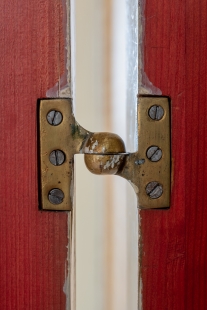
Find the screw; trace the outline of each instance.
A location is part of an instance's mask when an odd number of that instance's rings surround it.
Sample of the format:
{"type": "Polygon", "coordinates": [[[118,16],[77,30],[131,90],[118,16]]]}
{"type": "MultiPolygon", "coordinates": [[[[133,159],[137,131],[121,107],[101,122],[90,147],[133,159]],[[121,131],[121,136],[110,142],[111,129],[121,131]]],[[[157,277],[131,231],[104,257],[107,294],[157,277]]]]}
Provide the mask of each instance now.
{"type": "Polygon", "coordinates": [[[51,190],[50,191],[48,195],[48,198],[51,203],[54,204],[61,204],[64,198],[64,193],[59,189],[56,188],[51,190]]]}
{"type": "Polygon", "coordinates": [[[164,114],[164,110],[161,106],[153,105],[155,106],[151,106],[148,113],[149,113],[150,118],[154,120],[158,120],[157,121],[161,119],[162,119],[162,118],[164,114]]]}
{"type": "Polygon", "coordinates": [[[149,147],[146,154],[148,159],[152,161],[152,162],[156,162],[160,160],[162,156],[162,150],[157,146],[152,146],[150,147],[149,147]]]}
{"type": "Polygon", "coordinates": [[[146,192],[149,197],[153,199],[156,199],[160,197],[163,193],[163,189],[162,185],[155,181],[148,183],[148,185],[146,187],[146,192]]]}
{"type": "Polygon", "coordinates": [[[65,155],[62,151],[58,150],[55,150],[51,152],[49,158],[50,161],[53,165],[58,166],[63,164],[65,160],[65,155]]]}
{"type": "Polygon", "coordinates": [[[47,114],[47,120],[49,124],[55,126],[59,125],[62,121],[62,117],[63,118],[61,113],[58,111],[53,110],[51,111],[47,114]]]}

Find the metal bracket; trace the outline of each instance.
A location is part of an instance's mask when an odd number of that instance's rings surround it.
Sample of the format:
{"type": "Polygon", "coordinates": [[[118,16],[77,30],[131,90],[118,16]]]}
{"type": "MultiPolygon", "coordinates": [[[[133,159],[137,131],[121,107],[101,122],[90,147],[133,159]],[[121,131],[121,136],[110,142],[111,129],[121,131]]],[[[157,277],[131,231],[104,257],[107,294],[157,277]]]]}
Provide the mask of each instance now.
{"type": "Polygon", "coordinates": [[[86,165],[91,172],[97,174],[113,174],[118,175],[128,180],[133,187],[139,199],[139,207],[143,209],[160,208],[166,208],[170,207],[170,172],[171,168],[170,147],[170,114],[169,101],[167,97],[159,97],[143,96],[138,98],[138,151],[133,153],[126,153],[124,143],[120,137],[114,134],[108,133],[93,133],[86,130],[77,123],[73,114],[71,99],[39,99],[39,135],[40,157],[40,195],[41,199],[40,206],[42,210],[70,211],[73,205],[74,159],[74,154],[85,154],[85,161],[86,165]]]}

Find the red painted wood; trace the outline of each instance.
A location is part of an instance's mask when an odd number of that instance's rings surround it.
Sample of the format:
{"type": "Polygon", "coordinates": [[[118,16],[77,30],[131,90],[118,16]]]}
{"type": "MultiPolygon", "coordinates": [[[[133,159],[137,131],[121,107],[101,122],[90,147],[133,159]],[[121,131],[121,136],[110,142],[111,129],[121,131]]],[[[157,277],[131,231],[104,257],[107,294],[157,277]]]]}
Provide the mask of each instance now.
{"type": "Polygon", "coordinates": [[[146,19],[145,38],[145,70],[150,80],[155,86],[159,87],[164,95],[169,95],[172,99],[172,137],[173,177],[171,210],[141,211],[141,232],[142,236],[141,245],[142,252],[141,265],[141,270],[143,285],[143,310],[207,310],[207,304],[207,210],[206,206],[207,180],[207,167],[206,163],[207,153],[207,128],[206,124],[207,118],[207,36],[207,1],[188,0],[184,1],[176,0],[164,1],[146,0],[145,15],[146,19]]]}
{"type": "Polygon", "coordinates": [[[37,310],[65,309],[66,298],[63,289],[65,274],[67,250],[67,213],[38,212],[37,185],[37,164],[36,157],[37,153],[36,140],[36,100],[40,97],[45,97],[46,91],[56,83],[60,74],[63,70],[64,60],[64,51],[62,15],[62,0],[57,0],[1,0],[0,5],[0,86],[1,93],[0,138],[1,151],[0,160],[0,291],[0,310],[18,310],[32,309],[37,310]]]}

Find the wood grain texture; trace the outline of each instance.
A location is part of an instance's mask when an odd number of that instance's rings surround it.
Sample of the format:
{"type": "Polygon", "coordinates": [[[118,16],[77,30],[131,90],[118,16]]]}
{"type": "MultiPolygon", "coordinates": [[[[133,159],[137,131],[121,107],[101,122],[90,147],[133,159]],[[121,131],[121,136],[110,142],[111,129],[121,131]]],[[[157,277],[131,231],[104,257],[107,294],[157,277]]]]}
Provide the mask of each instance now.
{"type": "Polygon", "coordinates": [[[40,97],[45,97],[46,91],[56,83],[64,68],[64,45],[62,15],[62,0],[38,0],[34,1],[24,0],[2,0],[0,4],[0,87],[1,91],[0,142],[1,147],[0,176],[0,276],[0,309],[5,310],[35,309],[54,310],[65,309],[65,296],[63,289],[65,277],[67,250],[67,213],[38,212],[37,182],[36,115],[36,100],[40,97]]]}
{"type": "Polygon", "coordinates": [[[207,309],[207,269],[206,265],[207,257],[207,211],[206,207],[207,177],[207,167],[205,163],[207,155],[206,143],[207,131],[206,121],[207,77],[207,4],[205,0],[198,1],[194,0],[182,1],[178,0],[162,1],[147,0],[145,10],[146,25],[145,32],[145,71],[153,84],[161,89],[162,93],[171,97],[172,101],[172,170],[173,174],[172,187],[172,199],[170,211],[141,211],[141,257],[141,274],[143,282],[143,310],[150,310],[202,310],[207,309]]]}
{"type": "MultiPolygon", "coordinates": [[[[146,0],[145,17],[146,18],[144,47],[145,51],[145,71],[153,85],[161,89],[163,95],[171,96],[172,119],[172,197],[170,210],[159,210],[141,211],[141,275],[143,283],[143,310],[161,310],[202,309],[191,304],[187,305],[187,290],[186,275],[189,274],[189,281],[193,284],[192,276],[193,272],[187,269],[186,259],[191,256],[192,261],[197,260],[197,255],[194,251],[188,252],[186,248],[191,241],[195,243],[199,240],[193,235],[187,238],[186,226],[190,230],[192,223],[190,219],[197,211],[197,205],[193,201],[197,195],[196,191],[189,188],[189,182],[201,182],[205,181],[198,178],[198,173],[192,171],[193,162],[187,168],[186,159],[194,158],[195,153],[189,151],[192,140],[197,141],[198,137],[189,132],[190,127],[195,128],[198,123],[198,117],[194,123],[192,112],[187,114],[190,119],[186,119],[186,103],[189,110],[189,103],[187,99],[188,87],[191,88],[193,80],[189,79],[187,87],[186,78],[186,67],[192,68],[193,55],[186,51],[186,45],[188,29],[186,29],[186,1],[146,0]],[[186,193],[191,197],[188,203],[186,193]]],[[[192,106],[196,104],[194,94],[190,101],[192,106]]],[[[193,293],[196,297],[196,285],[193,293]]],[[[192,38],[188,44],[193,44],[192,38]]],[[[198,148],[193,152],[199,152],[198,148]]]]}
{"type": "Polygon", "coordinates": [[[207,3],[203,0],[198,3],[194,0],[189,0],[186,4],[186,98],[186,115],[185,119],[186,125],[186,136],[185,145],[186,151],[185,155],[186,165],[186,255],[186,272],[185,276],[186,284],[186,309],[198,309],[200,310],[207,309],[207,269],[206,265],[207,259],[207,210],[206,205],[207,201],[206,197],[207,189],[207,167],[206,163],[207,153],[206,145],[207,129],[206,123],[207,119],[207,38],[207,34],[206,30],[207,24],[207,3]]]}

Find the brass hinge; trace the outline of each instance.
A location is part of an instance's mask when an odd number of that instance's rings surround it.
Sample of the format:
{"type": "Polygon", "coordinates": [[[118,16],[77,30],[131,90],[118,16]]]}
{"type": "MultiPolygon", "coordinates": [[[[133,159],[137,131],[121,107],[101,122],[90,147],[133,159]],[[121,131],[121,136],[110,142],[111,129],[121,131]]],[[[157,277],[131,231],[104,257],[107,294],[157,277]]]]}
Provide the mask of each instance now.
{"type": "Polygon", "coordinates": [[[143,209],[160,208],[166,208],[170,207],[170,173],[171,167],[170,144],[170,110],[169,99],[165,97],[140,96],[138,100],[138,151],[133,153],[126,153],[125,146],[123,140],[115,134],[103,132],[101,133],[93,133],[86,130],[77,123],[73,114],[71,99],[39,99],[39,124],[40,168],[40,208],[43,210],[70,211],[73,205],[74,159],[74,154],[85,154],[85,162],[87,167],[92,173],[99,174],[111,174],[118,175],[128,180],[133,187],[139,199],[138,201],[139,207],[143,209]]]}

